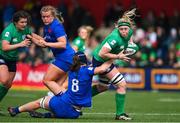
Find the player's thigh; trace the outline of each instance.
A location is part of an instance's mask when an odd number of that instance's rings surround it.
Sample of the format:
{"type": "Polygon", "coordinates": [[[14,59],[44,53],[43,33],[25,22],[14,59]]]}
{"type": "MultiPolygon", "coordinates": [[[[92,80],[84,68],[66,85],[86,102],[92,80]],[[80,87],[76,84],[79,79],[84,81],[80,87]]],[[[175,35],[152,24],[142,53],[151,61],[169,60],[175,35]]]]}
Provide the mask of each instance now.
{"type": "Polygon", "coordinates": [[[6,85],[7,84],[9,80],[9,75],[10,77],[9,73],[8,68],[5,64],[1,64],[0,67],[0,83],[3,83],[1,84],[6,85]]]}
{"type": "Polygon", "coordinates": [[[68,78],[66,78],[66,80],[64,82],[62,86],[66,89],[68,88],[68,78]]]}
{"type": "Polygon", "coordinates": [[[118,70],[115,66],[110,72],[105,75],[107,78],[111,80],[118,72],[119,74],[119,71],[118,70]]]}
{"type": "Polygon", "coordinates": [[[62,70],[56,66],[52,64],[50,64],[46,73],[43,79],[45,81],[57,81],[57,80],[61,78],[59,77],[63,77],[66,76],[66,73],[62,70]]]}
{"type": "Polygon", "coordinates": [[[55,96],[51,98],[49,102],[49,108],[55,115],[55,117],[60,118],[78,118],[80,114],[81,113],[74,109],[71,104],[64,102],[61,98],[61,96],[55,96]]]}
{"type": "Polygon", "coordinates": [[[68,79],[67,72],[64,76],[60,77],[57,81],[58,85],[65,87],[66,87],[66,84],[68,84],[68,79]]]}
{"type": "Polygon", "coordinates": [[[109,83],[110,84],[112,84],[116,86],[126,86],[126,84],[125,80],[123,76],[115,66],[110,72],[106,74],[106,77],[110,80],[109,83]]]}

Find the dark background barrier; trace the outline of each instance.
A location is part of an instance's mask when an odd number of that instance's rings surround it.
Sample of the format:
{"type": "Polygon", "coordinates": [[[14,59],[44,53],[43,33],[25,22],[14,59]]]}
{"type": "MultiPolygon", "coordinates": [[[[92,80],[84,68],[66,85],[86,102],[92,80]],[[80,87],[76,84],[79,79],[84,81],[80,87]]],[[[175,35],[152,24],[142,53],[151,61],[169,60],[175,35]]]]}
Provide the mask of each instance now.
{"type": "MultiPolygon", "coordinates": [[[[150,68],[152,69],[146,68],[119,68],[119,71],[123,74],[126,81],[127,81],[128,89],[147,90],[180,90],[180,70],[174,69],[163,69],[165,68],[160,69],[150,68]]],[[[43,77],[46,71],[48,66],[47,64],[43,64],[37,67],[31,67],[31,66],[27,64],[19,63],[18,66],[17,73],[15,79],[13,83],[13,88],[22,89],[28,89],[32,90],[35,89],[42,90],[46,89],[42,82],[43,77]]]]}

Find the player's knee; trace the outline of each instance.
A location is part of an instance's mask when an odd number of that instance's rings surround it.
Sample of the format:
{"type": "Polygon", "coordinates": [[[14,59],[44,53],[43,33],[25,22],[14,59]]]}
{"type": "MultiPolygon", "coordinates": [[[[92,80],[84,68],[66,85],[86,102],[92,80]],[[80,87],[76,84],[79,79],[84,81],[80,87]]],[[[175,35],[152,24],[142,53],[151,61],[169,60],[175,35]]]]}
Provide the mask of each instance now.
{"type": "Polygon", "coordinates": [[[50,82],[48,78],[46,77],[44,77],[43,80],[43,84],[47,86],[50,82]]]}
{"type": "Polygon", "coordinates": [[[11,89],[12,83],[13,82],[9,82],[9,80],[5,78],[4,79],[0,79],[0,83],[4,86],[9,89],[10,87],[11,89]]]}
{"type": "Polygon", "coordinates": [[[36,101],[36,105],[39,107],[44,108],[42,109],[46,109],[46,102],[48,97],[46,96],[42,98],[41,99],[36,101]]]}
{"type": "Polygon", "coordinates": [[[47,82],[49,81],[43,80],[43,84],[47,86],[47,82]]]}
{"type": "Polygon", "coordinates": [[[12,87],[12,83],[9,83],[4,86],[8,89],[10,89],[12,87]]]}
{"type": "Polygon", "coordinates": [[[127,84],[125,80],[121,81],[123,82],[118,83],[118,88],[126,88],[127,84]]]}
{"type": "Polygon", "coordinates": [[[117,85],[117,91],[116,89],[117,93],[125,94],[126,92],[126,83],[127,82],[123,81],[117,85]]]}

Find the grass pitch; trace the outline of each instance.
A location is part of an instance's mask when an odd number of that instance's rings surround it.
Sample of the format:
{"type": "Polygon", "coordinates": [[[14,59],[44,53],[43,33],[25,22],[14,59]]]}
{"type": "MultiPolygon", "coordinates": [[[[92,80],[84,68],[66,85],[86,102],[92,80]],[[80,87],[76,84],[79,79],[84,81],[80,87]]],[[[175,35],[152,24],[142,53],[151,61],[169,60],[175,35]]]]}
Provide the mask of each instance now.
{"type": "MultiPolygon", "coordinates": [[[[31,118],[27,113],[23,113],[18,115],[15,117],[10,117],[7,111],[7,107],[10,106],[14,106],[21,105],[28,102],[39,98],[47,94],[46,93],[45,91],[23,91],[11,90],[0,104],[0,109],[3,111],[1,112],[5,115],[0,115],[0,122],[120,122],[120,121],[118,121],[114,120],[115,114],[115,95],[114,97],[115,92],[113,91],[108,91],[97,96],[93,98],[93,104],[92,108],[86,109],[83,110],[83,116],[82,116],[78,119],[72,119],[74,120],[66,119],[54,119],[56,118],[51,119],[31,118]]],[[[135,91],[129,91],[127,92],[126,101],[126,111],[131,117],[132,115],[133,120],[127,122],[180,122],[180,92],[157,92],[135,91]]],[[[43,111],[45,110],[41,110],[39,111],[43,111]]],[[[121,122],[125,122],[126,121],[122,121],[121,122]]]]}

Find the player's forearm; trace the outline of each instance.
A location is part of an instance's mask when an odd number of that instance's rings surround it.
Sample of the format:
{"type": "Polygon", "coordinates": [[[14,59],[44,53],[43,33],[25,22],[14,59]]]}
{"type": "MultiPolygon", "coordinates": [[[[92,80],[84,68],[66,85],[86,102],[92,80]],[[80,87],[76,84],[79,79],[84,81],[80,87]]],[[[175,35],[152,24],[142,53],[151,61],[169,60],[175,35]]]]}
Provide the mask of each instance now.
{"type": "Polygon", "coordinates": [[[46,46],[54,48],[60,48],[65,49],[66,47],[66,43],[64,42],[58,42],[54,43],[48,42],[46,45],[46,46]]]}
{"type": "MultiPolygon", "coordinates": [[[[40,39],[38,39],[34,37],[32,37],[31,40],[32,42],[41,47],[47,47],[45,46],[44,45],[40,43],[40,39]]],[[[44,39],[43,38],[43,40],[44,40],[44,39]]]]}
{"type": "Polygon", "coordinates": [[[43,40],[44,38],[34,33],[30,34],[33,35],[31,36],[39,40],[43,40]]]}
{"type": "Polygon", "coordinates": [[[10,45],[8,45],[2,46],[2,50],[4,51],[8,51],[17,49],[17,48],[21,47],[21,44],[19,42],[18,44],[10,45]]]}
{"type": "Polygon", "coordinates": [[[100,66],[95,68],[94,73],[95,74],[101,74],[107,71],[108,69],[109,67],[110,69],[111,64],[112,66],[113,60],[110,60],[104,63],[100,66]]]}

